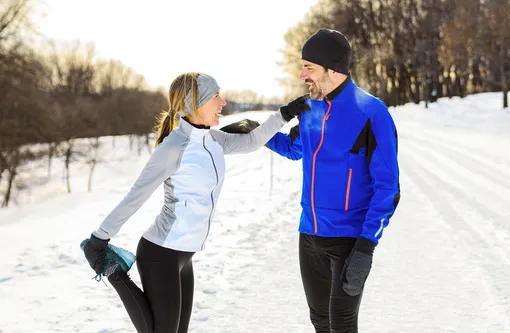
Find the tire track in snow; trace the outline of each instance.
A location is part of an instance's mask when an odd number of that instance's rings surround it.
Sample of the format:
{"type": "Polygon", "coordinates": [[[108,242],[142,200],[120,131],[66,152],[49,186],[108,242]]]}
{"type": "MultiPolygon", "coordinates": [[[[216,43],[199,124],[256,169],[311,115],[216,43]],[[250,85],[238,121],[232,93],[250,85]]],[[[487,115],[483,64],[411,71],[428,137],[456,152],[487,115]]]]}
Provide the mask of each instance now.
{"type": "Polygon", "coordinates": [[[418,137],[415,135],[406,135],[404,140],[417,143],[422,147],[433,147],[444,155],[450,157],[455,157],[455,160],[459,162],[476,173],[485,177],[496,185],[499,185],[510,191],[510,173],[508,173],[508,166],[504,165],[494,159],[487,161],[487,156],[484,157],[473,149],[462,148],[459,144],[441,139],[441,143],[435,140],[431,140],[422,136],[418,137]]]}
{"type": "Polygon", "coordinates": [[[432,172],[436,167],[429,163],[427,168],[422,165],[427,165],[427,158],[407,155],[405,165],[408,165],[407,170],[414,170],[409,174],[414,175],[415,181],[417,173],[422,175],[418,181],[422,187],[428,191],[429,197],[432,201],[437,203],[437,207],[448,214],[445,215],[456,217],[451,221],[455,221],[460,230],[467,229],[473,239],[480,243],[485,243],[487,249],[497,249],[499,254],[500,259],[510,266],[510,261],[506,247],[501,248],[494,244],[494,240],[500,238],[500,233],[508,234],[508,230],[501,228],[494,228],[497,230],[489,230],[490,234],[487,234],[487,229],[479,225],[491,220],[501,221],[503,226],[504,216],[498,213],[492,212],[463,190],[456,187],[452,182],[455,177],[455,171],[451,169],[449,180],[438,176],[438,172],[432,172]],[[460,204],[455,206],[454,202],[460,204]]]}
{"type": "MultiPolygon", "coordinates": [[[[379,298],[388,292],[387,301],[377,315],[378,323],[371,331],[376,331],[383,327],[392,327],[387,332],[453,333],[462,332],[485,333],[486,319],[492,316],[487,309],[494,303],[485,293],[492,288],[477,288],[471,281],[477,281],[486,274],[480,267],[472,267],[473,258],[472,249],[460,239],[463,235],[458,233],[456,228],[445,220],[445,215],[438,205],[438,201],[430,199],[430,189],[423,186],[424,179],[410,168],[405,151],[403,151],[401,173],[400,177],[403,196],[396,214],[397,220],[390,222],[391,232],[384,237],[385,247],[377,251],[388,251],[389,255],[377,254],[384,269],[375,277],[383,280],[379,283],[385,292],[381,292],[379,298]],[[402,308],[397,304],[403,304],[402,308]]],[[[504,330],[495,330],[492,332],[504,332],[504,330]]],[[[373,297],[368,293],[367,298],[373,297]]],[[[481,255],[474,259],[479,260],[481,255]]]]}
{"type": "Polygon", "coordinates": [[[488,179],[486,173],[481,174],[477,172],[479,169],[468,168],[458,161],[456,156],[453,157],[445,152],[441,153],[441,147],[435,147],[440,149],[439,150],[424,146],[417,143],[413,143],[414,139],[412,139],[407,142],[417,152],[422,152],[419,154],[415,154],[414,158],[421,161],[420,165],[429,165],[429,169],[435,169],[434,175],[439,178],[448,183],[454,188],[456,192],[461,193],[456,197],[461,197],[478,211],[482,212],[484,216],[489,217],[489,221],[497,225],[496,228],[505,228],[510,217],[507,206],[501,198],[510,196],[510,185],[506,187],[499,184],[496,181],[488,179]],[[493,209],[488,208],[489,204],[493,209]],[[471,191],[475,188],[475,192],[471,191]]]}
{"type": "MultiPolygon", "coordinates": [[[[462,244],[467,253],[471,254],[473,260],[469,263],[485,270],[486,274],[480,280],[472,282],[484,284],[491,283],[487,287],[490,292],[489,296],[492,310],[487,310],[487,314],[494,320],[499,321],[503,318],[507,318],[507,314],[510,310],[510,301],[504,296],[510,293],[510,287],[504,282],[510,269],[507,247],[502,244],[497,244],[491,236],[486,235],[473,221],[484,221],[483,216],[469,207],[471,201],[462,192],[421,165],[418,160],[411,154],[402,154],[400,161],[401,167],[408,175],[422,190],[439,213],[445,217],[444,221],[449,223],[455,229],[454,240],[462,244]],[[460,201],[462,206],[452,204],[460,201]],[[485,281],[488,276],[489,281],[485,281]],[[494,312],[499,312],[495,316],[494,312]]],[[[486,325],[491,325],[491,332],[503,332],[508,323],[508,318],[505,323],[492,321],[486,325]]],[[[466,267],[466,269],[473,269],[473,267],[466,267]]]]}

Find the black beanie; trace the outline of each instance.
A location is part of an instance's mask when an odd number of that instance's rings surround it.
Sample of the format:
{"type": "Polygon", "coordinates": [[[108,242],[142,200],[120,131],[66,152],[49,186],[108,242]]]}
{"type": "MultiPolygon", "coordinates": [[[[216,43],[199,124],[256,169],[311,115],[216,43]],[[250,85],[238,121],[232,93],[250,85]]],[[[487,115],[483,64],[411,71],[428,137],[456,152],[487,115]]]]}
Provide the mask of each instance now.
{"type": "Polygon", "coordinates": [[[343,34],[335,30],[327,29],[321,29],[310,37],[308,39],[305,43],[302,49],[302,59],[325,67],[339,73],[348,75],[352,51],[348,40],[343,34]]]}

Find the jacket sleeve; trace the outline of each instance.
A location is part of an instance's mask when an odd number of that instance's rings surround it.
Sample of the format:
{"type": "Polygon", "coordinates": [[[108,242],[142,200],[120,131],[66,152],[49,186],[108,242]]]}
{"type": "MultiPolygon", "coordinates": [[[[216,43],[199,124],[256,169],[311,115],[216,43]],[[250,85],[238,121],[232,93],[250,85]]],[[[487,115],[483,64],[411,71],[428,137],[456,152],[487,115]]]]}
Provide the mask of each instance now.
{"type": "Polygon", "coordinates": [[[210,133],[214,140],[221,145],[225,154],[247,153],[252,152],[260,148],[287,123],[282,117],[281,112],[279,111],[274,113],[263,123],[250,132],[246,133],[237,134],[224,132],[219,130],[210,130],[210,133]]]}
{"type": "Polygon", "coordinates": [[[400,199],[399,170],[397,157],[398,149],[398,140],[396,128],[393,120],[387,108],[381,103],[376,112],[371,115],[371,128],[367,154],[370,172],[373,182],[374,193],[370,202],[369,207],[362,230],[361,236],[368,239],[377,244],[381,238],[384,228],[388,226],[390,218],[394,213],[400,199]]]}
{"type": "Polygon", "coordinates": [[[296,137],[292,142],[290,135],[279,132],[274,135],[267,143],[268,148],[282,156],[292,160],[298,160],[302,158],[302,142],[300,136],[296,137]]]}
{"type": "Polygon", "coordinates": [[[97,230],[92,233],[100,239],[109,239],[115,236],[119,231],[122,226],[147,200],[158,187],[177,170],[182,155],[182,151],[178,151],[167,142],[164,142],[156,148],[141,172],[139,176],[132,186],[130,190],[115,208],[108,215],[97,230]]]}

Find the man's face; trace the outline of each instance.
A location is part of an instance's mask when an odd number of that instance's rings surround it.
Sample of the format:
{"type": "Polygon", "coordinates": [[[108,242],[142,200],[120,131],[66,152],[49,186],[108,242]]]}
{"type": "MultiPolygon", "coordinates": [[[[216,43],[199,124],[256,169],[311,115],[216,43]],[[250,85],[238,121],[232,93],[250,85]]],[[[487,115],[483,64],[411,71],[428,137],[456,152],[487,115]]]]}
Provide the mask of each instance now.
{"type": "Polygon", "coordinates": [[[309,85],[309,91],[311,98],[318,100],[323,100],[326,95],[332,91],[334,85],[329,75],[329,71],[327,71],[321,66],[305,60],[301,60],[302,65],[302,69],[300,75],[300,79],[309,85]]]}

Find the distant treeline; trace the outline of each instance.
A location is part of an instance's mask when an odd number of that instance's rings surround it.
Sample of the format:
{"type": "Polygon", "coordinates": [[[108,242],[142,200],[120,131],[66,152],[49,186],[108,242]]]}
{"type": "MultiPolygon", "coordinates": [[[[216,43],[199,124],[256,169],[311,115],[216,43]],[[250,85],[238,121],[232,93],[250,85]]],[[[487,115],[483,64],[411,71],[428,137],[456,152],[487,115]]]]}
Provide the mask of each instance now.
{"type": "Polygon", "coordinates": [[[503,107],[508,107],[508,89],[510,78],[510,0],[320,0],[302,20],[285,34],[284,60],[281,64],[289,76],[282,81],[289,97],[302,93],[307,88],[297,80],[300,69],[301,48],[305,40],[320,28],[329,28],[339,30],[347,36],[353,47],[352,74],[358,85],[381,98],[389,105],[401,105],[409,102],[434,101],[439,97],[464,96],[471,93],[503,91],[502,102],[503,107]]]}
{"type": "MultiPolygon", "coordinates": [[[[48,181],[52,174],[51,167],[53,158],[60,158],[64,161],[67,192],[71,192],[70,164],[78,160],[90,164],[89,191],[92,186],[92,177],[95,165],[102,159],[97,153],[100,145],[99,137],[106,136],[128,135],[152,149],[148,134],[153,130],[160,112],[168,109],[166,91],[150,89],[146,83],[144,77],[116,60],[97,58],[93,44],[85,44],[79,41],[57,43],[50,40],[36,46],[27,41],[38,33],[30,20],[38,0],[8,0],[0,2],[0,194],[4,198],[0,202],[1,206],[8,206],[13,190],[31,186],[18,177],[20,168],[30,160],[47,158],[48,181]],[[77,144],[79,138],[85,138],[87,144],[77,144]]],[[[225,114],[273,106],[253,93],[247,92],[231,92],[231,97],[244,99],[229,101],[224,110],[225,114]]]]}
{"type": "MultiPolygon", "coordinates": [[[[287,96],[283,99],[262,98],[248,91],[224,93],[228,103],[224,110],[225,114],[257,109],[277,110],[283,100],[289,100],[306,91],[306,87],[299,79],[301,48],[305,40],[318,29],[325,27],[336,29],[347,35],[353,47],[352,74],[358,84],[391,105],[423,101],[432,102],[443,96],[464,96],[471,93],[494,91],[504,91],[503,106],[508,107],[507,95],[510,70],[510,0],[319,0],[301,22],[289,29],[285,36],[284,58],[281,65],[289,77],[283,80],[287,96]]],[[[41,45],[34,46],[27,37],[36,34],[30,19],[34,5],[39,0],[6,0],[0,2],[0,193],[3,197],[1,206],[7,206],[14,186],[19,189],[30,185],[18,177],[21,166],[34,159],[47,159],[48,181],[51,176],[52,159],[60,158],[65,162],[66,190],[71,193],[70,164],[80,159],[90,165],[89,191],[94,168],[100,159],[97,155],[101,136],[129,135],[151,149],[148,133],[153,129],[157,114],[167,109],[166,92],[149,89],[143,76],[114,59],[98,59],[93,45],[76,42],[58,43],[49,41],[41,45]],[[88,145],[77,147],[77,138],[86,138],[88,145]]]]}

